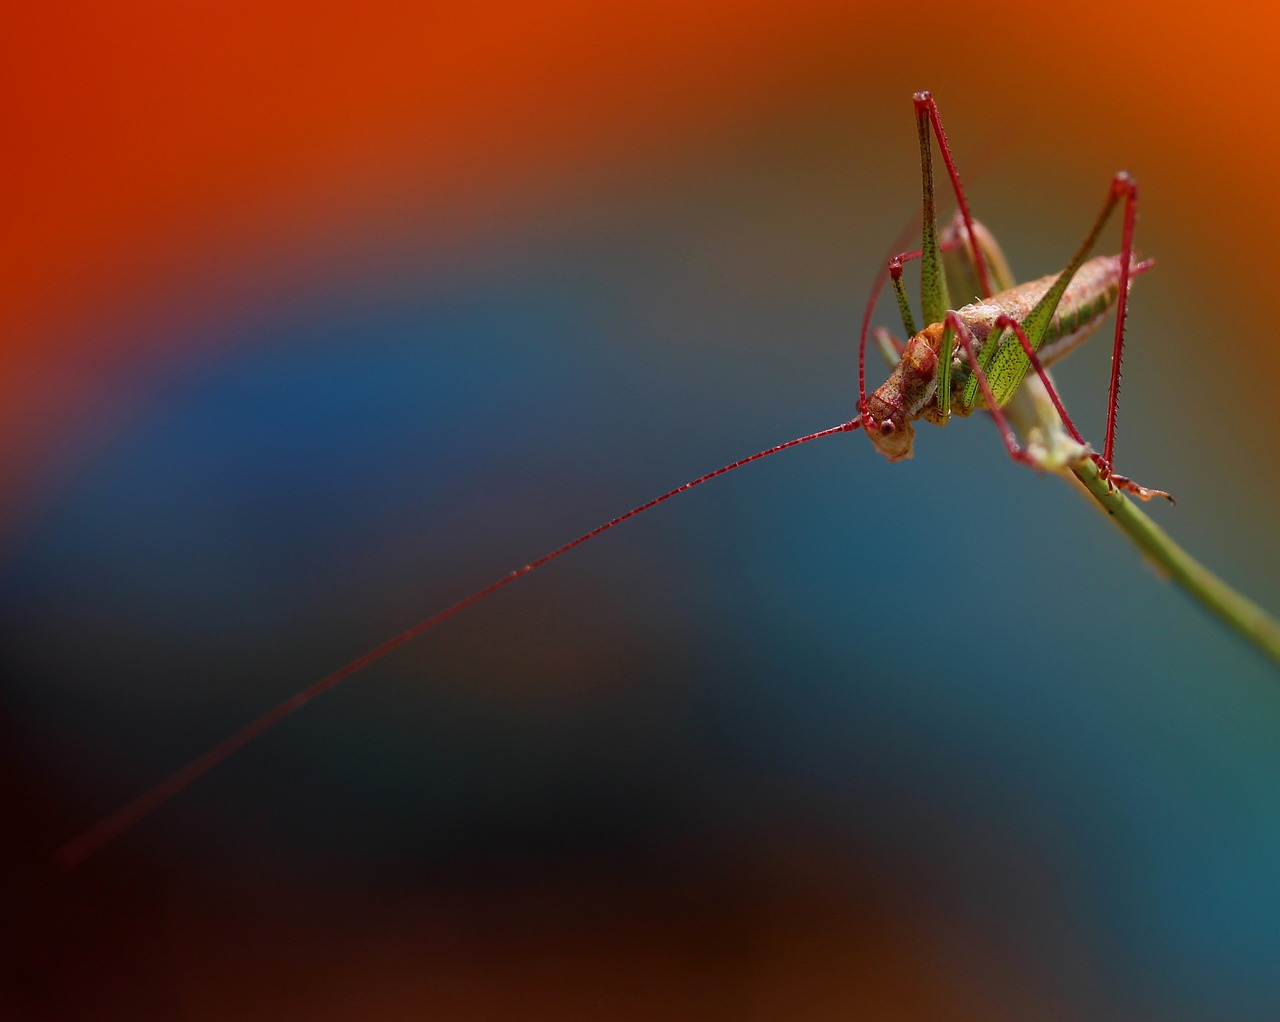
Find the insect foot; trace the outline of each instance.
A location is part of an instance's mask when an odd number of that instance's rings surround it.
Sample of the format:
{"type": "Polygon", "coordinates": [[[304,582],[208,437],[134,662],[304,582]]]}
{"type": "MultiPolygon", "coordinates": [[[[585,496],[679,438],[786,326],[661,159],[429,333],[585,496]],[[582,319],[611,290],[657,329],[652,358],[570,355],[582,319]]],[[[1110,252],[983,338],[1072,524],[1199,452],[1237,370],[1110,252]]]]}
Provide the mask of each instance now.
{"type": "Polygon", "coordinates": [[[1110,486],[1123,491],[1144,501],[1149,501],[1156,497],[1164,498],[1172,504],[1176,504],[1176,500],[1169,492],[1143,486],[1129,478],[1116,474],[1105,463],[1099,455],[1094,454],[1093,459],[1098,463],[1101,477],[1106,480],[1110,486]]]}

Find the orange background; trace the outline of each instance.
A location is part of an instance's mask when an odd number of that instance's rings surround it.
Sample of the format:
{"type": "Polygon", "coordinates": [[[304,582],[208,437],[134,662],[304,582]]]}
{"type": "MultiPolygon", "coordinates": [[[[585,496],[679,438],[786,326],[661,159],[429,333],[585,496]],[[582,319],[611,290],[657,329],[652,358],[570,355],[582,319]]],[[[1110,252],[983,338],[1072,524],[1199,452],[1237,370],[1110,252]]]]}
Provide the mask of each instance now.
{"type": "MultiPolygon", "coordinates": [[[[67,18],[44,8],[16,15],[5,44],[7,225],[0,312],[8,379],[0,422],[4,489],[11,505],[37,480],[52,445],[85,428],[99,405],[140,360],[188,356],[123,342],[104,350],[102,323],[148,314],[158,291],[186,293],[212,273],[227,274],[232,299],[251,296],[256,274],[232,268],[248,249],[261,259],[355,221],[367,229],[401,205],[421,212],[425,228],[453,240],[535,204],[560,202],[578,184],[637,161],[693,159],[709,137],[824,96],[840,106],[889,108],[924,82],[941,97],[948,117],[992,146],[1009,130],[1072,181],[1118,152],[1150,182],[1149,219],[1195,243],[1193,276],[1214,306],[1202,322],[1222,324],[1269,290],[1272,245],[1280,219],[1272,176],[1277,144],[1267,74],[1276,17],[1264,4],[1209,11],[1195,5],[1077,4],[1068,9],[1024,4],[898,8],[866,4],[701,3],[672,9],[661,3],[602,4],[485,2],[425,15],[419,5],[311,5],[306,10],[229,4],[193,12],[162,4],[92,5],[67,18]]],[[[1270,379],[1278,359],[1255,328],[1214,332],[1249,347],[1245,362],[1270,379]]],[[[1249,400],[1232,399],[1216,409],[1231,436],[1260,426],[1249,400]]],[[[851,167],[851,204],[871,192],[863,166],[851,167]]]]}

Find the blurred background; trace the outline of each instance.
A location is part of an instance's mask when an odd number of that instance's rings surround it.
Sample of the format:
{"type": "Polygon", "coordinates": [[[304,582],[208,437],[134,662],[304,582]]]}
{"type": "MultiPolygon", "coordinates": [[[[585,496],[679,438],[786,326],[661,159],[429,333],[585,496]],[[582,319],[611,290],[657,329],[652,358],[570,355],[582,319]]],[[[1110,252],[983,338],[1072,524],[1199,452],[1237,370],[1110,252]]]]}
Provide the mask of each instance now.
{"type": "MultiPolygon", "coordinates": [[[[1194,553],[1273,611],[1280,608],[1274,281],[1280,213],[1271,75],[1277,16],[1265,5],[1036,5],[485,2],[397,5],[119,3],[6,15],[0,427],[0,630],[7,948],[4,1015],[16,1018],[744,1018],[1264,1020],[1280,1015],[1280,677],[1165,581],[1068,485],[1012,466],[985,420],[919,431],[915,460],[891,466],[858,434],[823,440],[722,478],[602,537],[380,662],[257,742],[69,876],[52,870],[51,850],[289,694],[493,578],[638,503],[719,465],[854,414],[857,322],[870,280],[920,200],[911,92],[934,90],[978,216],[996,232],[1020,277],[1056,272],[1080,240],[1121,167],[1142,182],[1138,249],[1159,262],[1134,288],[1117,450],[1121,470],[1179,497],[1151,514],[1194,553]]],[[[1065,399],[1088,437],[1102,440],[1109,350],[1094,342],[1057,373],[1065,399]]]]}

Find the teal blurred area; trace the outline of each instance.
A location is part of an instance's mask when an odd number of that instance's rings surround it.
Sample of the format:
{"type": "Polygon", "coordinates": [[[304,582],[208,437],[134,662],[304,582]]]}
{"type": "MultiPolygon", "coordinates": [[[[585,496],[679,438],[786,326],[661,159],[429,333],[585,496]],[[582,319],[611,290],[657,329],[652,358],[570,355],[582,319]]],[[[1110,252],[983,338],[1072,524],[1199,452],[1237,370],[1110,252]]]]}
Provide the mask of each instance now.
{"type": "MultiPolygon", "coordinates": [[[[274,990],[240,1018],[306,1004],[310,1018],[415,1004],[450,1017],[557,1017],[557,1004],[596,1004],[567,1017],[645,1017],[647,1007],[722,1017],[826,1016],[835,1004],[856,1018],[1272,1019],[1279,1008],[1280,687],[1274,669],[1148,567],[1100,515],[1061,482],[1010,465],[986,420],[919,432],[915,460],[890,466],[856,433],[792,450],[685,495],[560,560],[369,669],[260,740],[65,880],[44,871],[49,850],[272,705],[419,619],[608,518],[714,467],[854,414],[856,325],[867,283],[918,199],[908,90],[879,99],[769,109],[704,140],[694,157],[616,168],[510,223],[484,226],[453,246],[420,231],[409,209],[393,228],[325,238],[326,256],[244,303],[195,290],[166,322],[181,357],[153,370],[108,430],[87,430],[6,550],[1,579],[8,812],[20,835],[8,854],[24,883],[23,1001],[83,1008],[90,991],[151,1017],[220,1017],[245,989],[274,990]],[[63,972],[91,955],[99,984],[55,989],[63,972]]],[[[1224,359],[1205,359],[1205,338],[1243,333],[1231,310],[1209,322],[1159,167],[1133,169],[1150,182],[1138,242],[1159,264],[1135,286],[1118,451],[1123,470],[1180,498],[1150,511],[1177,539],[1265,606],[1279,609],[1273,432],[1239,427],[1224,359]]],[[[962,107],[948,127],[972,178],[972,202],[1026,278],[1058,268],[1092,221],[1115,160],[1046,168],[1029,140],[1009,150],[962,107]]],[[[1095,343],[1058,372],[1064,397],[1089,437],[1101,440],[1109,352],[1095,343]]]]}

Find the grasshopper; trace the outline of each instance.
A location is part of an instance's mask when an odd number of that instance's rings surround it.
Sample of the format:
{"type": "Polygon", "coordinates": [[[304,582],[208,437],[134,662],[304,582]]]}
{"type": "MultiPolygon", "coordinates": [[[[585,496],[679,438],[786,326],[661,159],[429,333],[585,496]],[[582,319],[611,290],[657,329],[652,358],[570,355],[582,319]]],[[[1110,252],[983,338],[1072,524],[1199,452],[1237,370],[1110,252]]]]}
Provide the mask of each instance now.
{"type": "Polygon", "coordinates": [[[983,409],[994,418],[1008,453],[1015,461],[1042,469],[1059,469],[1074,460],[1093,459],[1110,485],[1145,499],[1169,494],[1144,487],[1114,472],[1114,441],[1128,290],[1132,279],[1153,264],[1132,262],[1137,183],[1123,171],[1113,177],[1105,204],[1083,243],[1060,274],[1016,285],[1004,257],[990,233],[972,217],[934,99],[927,91],[913,97],[922,166],[923,204],[921,249],[892,256],[877,275],[862,319],[858,357],[858,415],[841,423],[768,448],[708,473],[648,501],[516,569],[390,639],[291,697],[57,850],[57,859],[66,868],[76,865],[146,817],[229,756],[304,705],[397,648],[575,547],[679,494],[764,457],[822,438],[863,429],[877,449],[893,462],[912,456],[916,419],[940,425],[983,409]],[[1101,453],[1089,448],[1067,413],[1045,369],[1099,328],[1113,308],[1117,310],[1106,434],[1101,453]],[[937,229],[931,147],[935,136],[956,196],[959,212],[943,232],[937,229]],[[886,330],[869,328],[877,300],[887,280],[892,280],[907,340],[899,342],[886,330]],[[1123,200],[1123,235],[1120,255],[1088,258],[1111,214],[1123,200]],[[894,367],[887,381],[868,395],[866,384],[866,352],[871,336],[894,367]],[[921,306],[926,327],[918,330],[902,282],[904,263],[919,258],[921,267],[921,306]],[[1019,443],[1006,409],[1022,423],[1039,421],[1039,431],[1058,435],[1049,443],[1019,443]],[[1017,406],[1033,383],[1048,397],[1035,417],[1017,406]],[[975,300],[953,310],[951,296],[962,294],[975,300]],[[1055,417],[1050,423],[1042,409],[1050,406],[1055,417]]]}
{"type": "Polygon", "coordinates": [[[980,408],[991,412],[1006,448],[1013,460],[1039,467],[1053,467],[1019,444],[1003,408],[1015,397],[1030,371],[1034,371],[1076,447],[1075,456],[1091,456],[1111,483],[1145,500],[1170,494],[1140,485],[1114,472],[1114,443],[1128,291],[1132,277],[1150,268],[1152,262],[1132,263],[1138,184],[1123,170],[1113,177],[1104,206],[1083,242],[1061,273],[1015,285],[1005,258],[989,232],[973,220],[933,97],[926,91],[913,96],[920,147],[923,186],[922,249],[893,256],[887,265],[908,341],[902,345],[884,330],[875,332],[881,349],[898,357],[889,379],[868,397],[866,386],[866,349],[871,312],[886,274],[880,273],[863,320],[859,351],[859,422],[876,447],[892,461],[912,457],[915,419],[945,426],[953,415],[966,416],[980,408]],[[1101,454],[1090,450],[1060,400],[1045,368],[1068,354],[1092,334],[1117,306],[1105,441],[1101,454]],[[942,235],[936,225],[931,142],[935,134],[960,207],[956,217],[942,235]],[[903,262],[914,257],[921,259],[921,304],[926,328],[917,331],[902,283],[903,262]],[[1115,207],[1124,199],[1122,250],[1119,255],[1088,258],[1115,207]],[[977,300],[958,309],[951,308],[951,292],[964,290],[977,300]],[[947,266],[943,250],[955,253],[947,266]]]}

